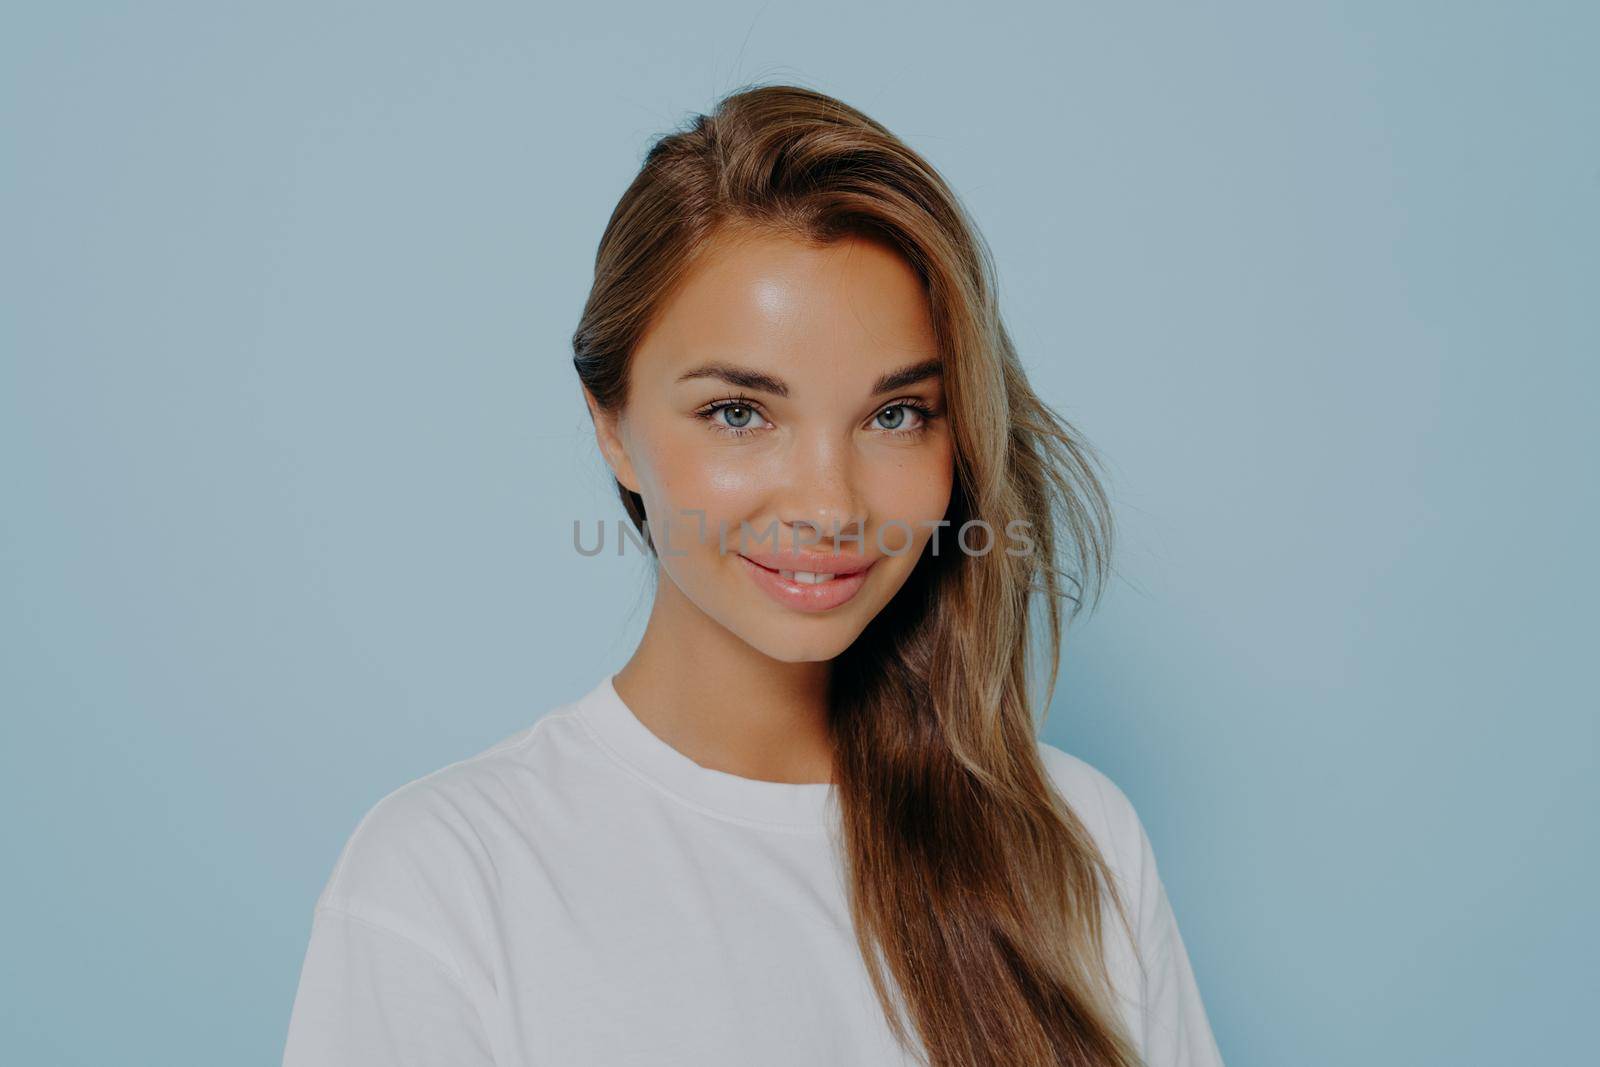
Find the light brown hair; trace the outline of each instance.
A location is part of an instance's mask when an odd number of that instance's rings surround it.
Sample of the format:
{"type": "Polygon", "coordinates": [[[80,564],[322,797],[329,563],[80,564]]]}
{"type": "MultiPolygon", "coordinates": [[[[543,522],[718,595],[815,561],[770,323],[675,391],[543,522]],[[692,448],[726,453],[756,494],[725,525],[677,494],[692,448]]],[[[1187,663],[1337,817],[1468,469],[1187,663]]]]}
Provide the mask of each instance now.
{"type": "MultiPolygon", "coordinates": [[[[1091,449],[1030,387],[999,313],[992,256],[955,194],[929,164],[882,125],[838,100],[807,88],[780,85],[745,88],[654,143],[603,231],[590,293],[572,340],[576,372],[602,409],[619,410],[626,398],[630,355],[664,301],[718,236],[740,226],[822,245],[847,235],[883,240],[905,257],[924,283],[944,366],[944,388],[956,459],[947,538],[969,520],[983,519],[996,534],[1017,518],[1029,521],[1030,553],[926,552],[896,595],[832,666],[829,710],[852,916],[868,972],[894,1034],[933,1067],[1135,1067],[1139,1056],[1118,1015],[1104,960],[1102,908],[1110,903],[1125,925],[1128,915],[1109,868],[1084,825],[1055,790],[1038,748],[1029,674],[1036,594],[1043,595],[1049,671],[1043,707],[1056,686],[1066,600],[1069,620],[1099,595],[1108,567],[1113,521],[1091,449]]],[[[617,483],[623,507],[648,544],[643,498],[617,483]]]]}

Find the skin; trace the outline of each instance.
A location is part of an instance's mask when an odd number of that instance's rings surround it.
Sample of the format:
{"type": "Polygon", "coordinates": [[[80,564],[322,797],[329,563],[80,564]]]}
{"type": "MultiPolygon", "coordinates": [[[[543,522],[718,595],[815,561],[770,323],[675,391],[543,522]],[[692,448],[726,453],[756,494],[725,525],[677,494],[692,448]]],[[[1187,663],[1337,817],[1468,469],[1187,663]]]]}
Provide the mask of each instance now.
{"type": "Polygon", "coordinates": [[[774,235],[741,233],[718,241],[660,313],[634,352],[628,398],[620,413],[604,413],[585,390],[599,446],[618,481],[644,498],[659,556],[656,595],[644,636],[613,684],[624,701],[652,732],[702,766],[749,778],[796,783],[833,781],[825,698],[831,660],[845,650],[905,583],[951,501],[954,455],[939,375],[877,394],[872,387],[885,374],[939,358],[921,279],[894,250],[871,239],[846,238],[821,247],[774,235]],[[817,615],[799,612],[770,600],[752,581],[737,553],[742,522],[753,538],[776,522],[781,547],[823,552],[837,550],[878,559],[859,594],[843,605],[817,615]],[[787,385],[787,396],[710,376],[680,377],[713,362],[759,371],[787,385]],[[917,401],[935,413],[928,419],[903,403],[917,401]],[[744,398],[704,417],[708,407],[734,397],[744,398]],[[717,530],[727,530],[728,552],[719,553],[717,530]]]}

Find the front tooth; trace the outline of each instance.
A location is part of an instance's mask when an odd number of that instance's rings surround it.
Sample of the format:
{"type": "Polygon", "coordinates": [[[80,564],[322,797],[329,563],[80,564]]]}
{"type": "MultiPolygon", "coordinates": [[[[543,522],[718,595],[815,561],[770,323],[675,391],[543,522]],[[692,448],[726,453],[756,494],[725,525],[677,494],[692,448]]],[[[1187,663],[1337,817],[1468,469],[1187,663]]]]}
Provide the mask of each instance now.
{"type": "Polygon", "coordinates": [[[836,575],[823,573],[785,570],[780,569],[779,573],[783,578],[803,584],[818,584],[832,579],[836,575]]]}

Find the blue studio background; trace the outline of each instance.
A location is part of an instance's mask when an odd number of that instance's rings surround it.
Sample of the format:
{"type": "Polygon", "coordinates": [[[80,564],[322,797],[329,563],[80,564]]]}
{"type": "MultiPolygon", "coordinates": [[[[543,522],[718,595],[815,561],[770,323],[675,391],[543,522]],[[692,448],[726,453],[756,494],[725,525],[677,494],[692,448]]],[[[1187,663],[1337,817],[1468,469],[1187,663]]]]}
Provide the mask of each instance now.
{"type": "Polygon", "coordinates": [[[799,81],[857,104],[926,154],[960,192],[995,251],[1007,317],[1037,386],[1105,455],[1122,530],[1117,581],[1073,631],[1045,736],[1110,773],[1143,813],[1229,1067],[1589,1063],[1597,972],[1594,627],[1600,164],[1600,10],[1580,3],[854,4],[569,4],[12,4],[0,18],[0,684],[4,854],[0,1053],[8,1064],[276,1064],[317,895],[358,816],[392,788],[509,735],[625,661],[647,615],[643,562],[573,554],[571,521],[620,518],[567,361],[600,229],[652,138],[746,81],[799,81]]]}

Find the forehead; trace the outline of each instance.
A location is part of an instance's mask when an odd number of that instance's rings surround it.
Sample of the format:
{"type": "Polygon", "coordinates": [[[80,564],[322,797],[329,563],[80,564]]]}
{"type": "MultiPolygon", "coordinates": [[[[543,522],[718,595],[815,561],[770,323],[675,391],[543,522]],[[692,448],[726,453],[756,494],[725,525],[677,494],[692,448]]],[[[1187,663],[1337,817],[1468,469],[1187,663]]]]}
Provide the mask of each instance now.
{"type": "Polygon", "coordinates": [[[688,361],[721,358],[764,367],[801,381],[808,375],[870,379],[887,367],[938,357],[937,344],[921,279],[899,253],[879,241],[852,235],[822,246],[768,233],[741,233],[719,239],[705,251],[659,314],[636,354],[638,372],[666,374],[688,361]]]}

